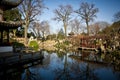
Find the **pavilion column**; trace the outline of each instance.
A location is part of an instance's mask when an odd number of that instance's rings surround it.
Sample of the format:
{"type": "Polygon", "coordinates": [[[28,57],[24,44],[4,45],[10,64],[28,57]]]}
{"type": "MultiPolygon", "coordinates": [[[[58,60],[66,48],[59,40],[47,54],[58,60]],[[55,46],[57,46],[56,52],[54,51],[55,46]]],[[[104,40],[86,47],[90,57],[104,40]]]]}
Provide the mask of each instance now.
{"type": "Polygon", "coordinates": [[[1,41],[0,39],[1,43],[3,43],[3,30],[1,30],[1,39],[0,37],[1,41]]]}
{"type": "Polygon", "coordinates": [[[9,44],[9,30],[7,30],[7,41],[9,44]]]}
{"type": "Polygon", "coordinates": [[[0,7],[0,21],[3,21],[3,11],[0,7]]]}

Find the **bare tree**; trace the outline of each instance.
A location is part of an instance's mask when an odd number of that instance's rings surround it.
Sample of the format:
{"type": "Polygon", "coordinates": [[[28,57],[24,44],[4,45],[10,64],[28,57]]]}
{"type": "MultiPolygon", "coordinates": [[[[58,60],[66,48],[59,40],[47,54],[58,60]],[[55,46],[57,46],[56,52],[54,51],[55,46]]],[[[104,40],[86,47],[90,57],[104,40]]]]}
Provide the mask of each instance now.
{"type": "Polygon", "coordinates": [[[92,35],[96,35],[100,30],[100,27],[98,23],[94,23],[96,24],[90,25],[90,32],[92,35]]]}
{"type": "Polygon", "coordinates": [[[114,14],[114,20],[115,22],[120,21],[120,11],[114,14]]]}
{"type": "Polygon", "coordinates": [[[22,17],[25,21],[25,33],[24,31],[25,39],[25,44],[27,44],[27,32],[30,22],[34,21],[35,20],[37,15],[41,14],[41,12],[44,6],[43,5],[43,0],[24,0],[20,6],[18,6],[18,8],[22,16],[22,17]]]}
{"type": "Polygon", "coordinates": [[[87,2],[83,3],[85,2],[81,3],[80,8],[79,9],[75,11],[79,16],[81,16],[82,19],[86,21],[85,22],[87,27],[87,33],[89,36],[89,23],[91,20],[92,22],[95,16],[96,18],[96,13],[98,12],[98,8],[97,7],[96,9],[94,4],[88,4],[87,2]]]}
{"type": "Polygon", "coordinates": [[[48,35],[49,33],[50,35],[50,26],[48,22],[46,21],[42,21],[40,24],[40,30],[42,34],[42,37],[44,37],[48,35]]]}
{"type": "Polygon", "coordinates": [[[101,31],[107,27],[111,25],[107,22],[103,21],[100,21],[95,23],[99,24],[100,28],[100,32],[101,31]]]}
{"type": "Polygon", "coordinates": [[[75,32],[73,33],[78,34],[80,33],[80,27],[81,25],[79,20],[75,18],[75,19],[70,22],[71,32],[75,32]]]}
{"type": "Polygon", "coordinates": [[[65,36],[67,36],[67,29],[68,23],[70,19],[71,14],[73,11],[72,7],[70,6],[72,5],[65,5],[67,6],[60,5],[57,10],[56,8],[54,12],[55,13],[55,17],[54,20],[61,21],[63,22],[63,24],[65,32],[65,36]]]}
{"type": "Polygon", "coordinates": [[[48,22],[46,21],[42,21],[41,23],[39,22],[32,22],[32,25],[31,23],[30,27],[36,36],[37,38],[42,37],[46,37],[44,36],[50,34],[50,26],[48,22]]]}
{"type": "Polygon", "coordinates": [[[39,37],[41,37],[40,30],[40,23],[39,22],[35,22],[35,21],[31,23],[29,27],[33,33],[34,33],[38,40],[39,37]]]}
{"type": "Polygon", "coordinates": [[[90,33],[96,35],[97,34],[104,29],[109,26],[109,23],[102,21],[100,21],[95,23],[91,25],[90,26],[90,33]]]}

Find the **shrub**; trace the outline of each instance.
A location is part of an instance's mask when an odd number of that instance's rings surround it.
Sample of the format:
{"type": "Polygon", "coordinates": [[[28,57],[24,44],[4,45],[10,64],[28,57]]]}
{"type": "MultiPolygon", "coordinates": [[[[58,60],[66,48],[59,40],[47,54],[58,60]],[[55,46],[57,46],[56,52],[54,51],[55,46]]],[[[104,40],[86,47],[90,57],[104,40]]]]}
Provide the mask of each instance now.
{"type": "Polygon", "coordinates": [[[34,49],[36,52],[38,50],[39,46],[37,42],[38,41],[30,41],[29,46],[30,47],[34,49]]]}
{"type": "Polygon", "coordinates": [[[22,43],[16,42],[12,42],[13,50],[13,52],[20,52],[23,47],[24,47],[26,46],[22,43]],[[19,49],[18,50],[18,48],[19,48],[19,49]]]}
{"type": "Polygon", "coordinates": [[[22,43],[16,42],[14,42],[12,43],[13,47],[23,47],[26,46],[22,43]]]}
{"type": "Polygon", "coordinates": [[[69,45],[70,43],[70,42],[66,40],[62,43],[65,45],[69,45]]]}
{"type": "Polygon", "coordinates": [[[65,49],[63,50],[67,49],[70,43],[70,42],[66,40],[60,43],[59,41],[55,46],[56,48],[65,49]]]}
{"type": "Polygon", "coordinates": [[[111,55],[117,59],[120,59],[120,51],[118,50],[116,50],[112,52],[111,55]]]}

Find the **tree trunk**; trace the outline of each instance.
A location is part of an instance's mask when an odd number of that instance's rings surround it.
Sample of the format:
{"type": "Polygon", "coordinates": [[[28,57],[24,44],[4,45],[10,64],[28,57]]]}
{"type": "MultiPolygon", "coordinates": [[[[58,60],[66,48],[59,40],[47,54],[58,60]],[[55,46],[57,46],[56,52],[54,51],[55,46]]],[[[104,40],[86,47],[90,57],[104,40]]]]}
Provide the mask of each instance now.
{"type": "Polygon", "coordinates": [[[1,30],[1,38],[0,36],[1,40],[0,40],[2,44],[3,42],[3,30],[1,30]]]}
{"type": "Polygon", "coordinates": [[[14,29],[13,32],[15,39],[16,37],[16,29],[14,29]]]}
{"type": "Polygon", "coordinates": [[[65,34],[65,38],[67,35],[67,26],[65,22],[63,22],[64,26],[65,34]]]}
{"type": "Polygon", "coordinates": [[[3,11],[0,7],[0,21],[3,21],[3,11]]]}
{"type": "Polygon", "coordinates": [[[29,25],[29,21],[26,21],[25,30],[24,34],[25,36],[24,35],[25,39],[25,45],[29,44],[28,43],[27,36],[27,32],[29,25]]]}
{"type": "Polygon", "coordinates": [[[89,28],[88,21],[86,21],[87,29],[87,34],[89,37],[90,32],[89,34],[89,28]]]}

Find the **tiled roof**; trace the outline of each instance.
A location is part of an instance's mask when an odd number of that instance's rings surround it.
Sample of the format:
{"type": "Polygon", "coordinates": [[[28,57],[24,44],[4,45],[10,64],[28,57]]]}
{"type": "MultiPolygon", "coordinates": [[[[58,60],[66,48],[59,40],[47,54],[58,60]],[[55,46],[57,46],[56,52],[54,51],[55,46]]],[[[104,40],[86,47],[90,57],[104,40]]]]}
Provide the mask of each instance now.
{"type": "Polygon", "coordinates": [[[5,21],[0,21],[0,30],[9,29],[15,29],[21,26],[22,26],[23,22],[19,21],[14,22],[12,21],[7,22],[5,21]]]}
{"type": "Polygon", "coordinates": [[[10,9],[15,7],[19,5],[23,0],[0,0],[0,7],[4,10],[10,9]]]}

